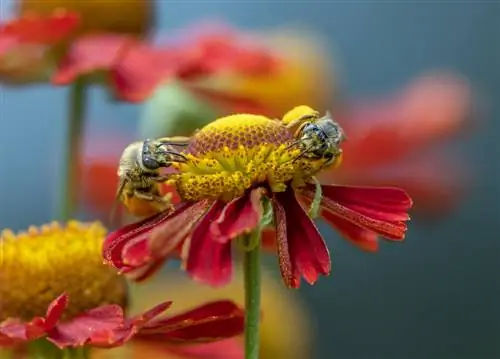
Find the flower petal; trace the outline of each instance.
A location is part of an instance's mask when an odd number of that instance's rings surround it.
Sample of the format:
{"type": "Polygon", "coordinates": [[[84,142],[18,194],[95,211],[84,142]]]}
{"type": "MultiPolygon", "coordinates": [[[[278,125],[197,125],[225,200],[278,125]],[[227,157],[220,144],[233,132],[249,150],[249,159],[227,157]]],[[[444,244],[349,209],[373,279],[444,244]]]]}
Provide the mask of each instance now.
{"type": "Polygon", "coordinates": [[[122,308],[117,305],[107,305],[94,309],[90,310],[66,322],[61,323],[51,330],[49,332],[47,339],[60,348],[73,347],[77,347],[82,346],[92,341],[93,336],[97,335],[101,338],[105,333],[108,338],[111,338],[113,331],[124,323],[124,314],[122,308]]]}
{"type": "Polygon", "coordinates": [[[226,204],[221,201],[215,201],[206,213],[202,219],[198,222],[191,235],[186,262],[186,271],[194,278],[202,282],[216,286],[220,286],[228,283],[231,279],[232,271],[231,242],[221,243],[215,240],[216,236],[210,229],[210,225],[216,218],[220,217],[226,204]]]}
{"type": "Polygon", "coordinates": [[[219,216],[210,226],[210,230],[214,235],[215,240],[220,242],[225,243],[242,235],[251,233],[259,224],[263,214],[263,210],[261,200],[264,190],[261,188],[257,188],[246,194],[227,203],[219,216]]]}
{"type": "Polygon", "coordinates": [[[244,329],[244,311],[231,301],[226,300],[222,300],[206,304],[186,312],[172,317],[152,321],[143,326],[139,334],[142,338],[175,341],[204,342],[233,337],[242,333],[244,329]]]}
{"type": "Polygon", "coordinates": [[[66,56],[52,78],[52,82],[57,85],[66,85],[72,82],[80,76],[90,74],[96,71],[109,71],[118,60],[126,52],[133,42],[129,37],[120,35],[88,35],[75,40],[66,56]]]}
{"type": "Polygon", "coordinates": [[[339,231],[342,236],[358,247],[362,249],[370,252],[374,252],[378,250],[378,236],[375,232],[367,230],[358,226],[358,225],[352,223],[327,211],[322,211],[321,214],[322,218],[339,231]]]}
{"type": "Polygon", "coordinates": [[[44,44],[50,45],[58,42],[67,39],[80,23],[80,21],[78,13],[59,9],[58,11],[54,11],[51,15],[29,14],[12,20],[0,26],[0,35],[13,36],[21,43],[44,44]]]}
{"type": "MultiPolygon", "coordinates": [[[[328,275],[331,270],[331,262],[328,249],[321,235],[315,225],[304,209],[298,201],[293,190],[290,187],[287,191],[275,194],[273,201],[274,207],[277,214],[276,219],[278,246],[278,253],[280,260],[283,255],[291,261],[291,265],[293,276],[292,281],[288,272],[284,274],[288,276],[284,278],[287,285],[296,288],[300,286],[300,281],[297,277],[298,273],[310,284],[314,284],[320,275],[328,275]],[[283,237],[283,226],[286,226],[286,241],[283,237]]],[[[289,270],[289,265],[285,265],[289,270]]]]}
{"type": "Polygon", "coordinates": [[[163,212],[133,224],[128,225],[108,234],[103,244],[102,254],[105,261],[118,269],[122,269],[126,265],[123,260],[123,250],[126,245],[132,241],[136,242],[148,239],[153,229],[178,215],[193,205],[192,203],[183,203],[176,207],[176,208],[172,213],[163,212]]]}
{"type": "Polygon", "coordinates": [[[117,95],[120,99],[132,102],[140,102],[145,100],[150,97],[159,84],[167,80],[175,75],[176,68],[182,61],[177,53],[164,49],[157,48],[143,44],[135,44],[134,46],[130,46],[125,54],[114,65],[111,74],[111,79],[117,95]]]}
{"type": "Polygon", "coordinates": [[[166,222],[154,229],[148,242],[148,247],[150,252],[154,258],[162,258],[169,254],[181,244],[184,239],[186,239],[191,232],[194,226],[206,211],[209,205],[207,201],[200,201],[191,205],[175,216],[171,216],[166,222]]]}
{"type": "Polygon", "coordinates": [[[344,160],[339,172],[355,170],[359,168],[368,169],[395,162],[411,154],[427,148],[434,143],[440,142],[454,136],[468,128],[472,99],[472,92],[469,84],[462,77],[448,73],[428,73],[415,79],[402,90],[381,99],[374,99],[369,102],[363,102],[351,104],[345,113],[336,114],[350,138],[343,146],[344,151],[349,154],[344,160]]]}
{"type": "MultiPolygon", "coordinates": [[[[384,187],[364,187],[342,186],[322,186],[323,195],[322,202],[322,209],[327,211],[365,229],[370,230],[388,239],[396,240],[400,240],[404,239],[407,226],[405,222],[409,219],[408,211],[411,207],[413,203],[411,199],[404,190],[398,188],[384,187]]],[[[312,185],[303,194],[310,199],[314,194],[312,185]]]]}

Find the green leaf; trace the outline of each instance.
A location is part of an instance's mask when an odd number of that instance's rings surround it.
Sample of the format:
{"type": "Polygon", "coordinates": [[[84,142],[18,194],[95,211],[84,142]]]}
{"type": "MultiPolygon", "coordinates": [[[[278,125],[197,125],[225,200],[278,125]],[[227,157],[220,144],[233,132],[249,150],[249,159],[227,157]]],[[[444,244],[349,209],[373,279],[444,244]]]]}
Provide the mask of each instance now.
{"type": "Polygon", "coordinates": [[[144,102],[142,113],[138,126],[138,133],[141,138],[152,138],[166,136],[189,136],[193,134],[195,130],[204,126],[217,118],[217,113],[214,107],[207,102],[202,101],[188,90],[179,82],[170,81],[157,89],[150,99],[144,102]]]}

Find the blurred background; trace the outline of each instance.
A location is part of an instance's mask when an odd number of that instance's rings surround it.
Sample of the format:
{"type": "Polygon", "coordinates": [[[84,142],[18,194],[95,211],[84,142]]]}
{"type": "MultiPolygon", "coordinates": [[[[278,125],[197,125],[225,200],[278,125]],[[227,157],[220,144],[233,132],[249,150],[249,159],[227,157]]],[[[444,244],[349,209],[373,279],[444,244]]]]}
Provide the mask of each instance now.
{"type": "MultiPolygon", "coordinates": [[[[147,46],[181,49],[191,65],[175,70],[145,66],[140,57],[121,60],[108,69],[114,80],[90,88],[78,166],[79,219],[106,221],[114,194],[116,163],[125,144],[147,136],[185,135],[218,116],[237,111],[263,113],[277,118],[293,106],[304,104],[331,111],[346,130],[345,163],[337,172],[324,174],[323,181],[359,184],[398,185],[408,190],[416,204],[405,244],[382,243],[378,254],[364,253],[341,239],[333,230],[320,223],[333,259],[333,274],[314,285],[283,295],[274,258],[266,258],[270,283],[264,310],[283,314],[270,317],[267,344],[274,347],[265,358],[409,358],[500,358],[500,242],[499,237],[500,161],[500,137],[499,2],[421,1],[157,1],[150,4],[147,12],[119,13],[137,0],[87,0],[88,6],[77,10],[120,26],[105,31],[124,32],[121,27],[128,19],[147,46]],[[104,19],[94,10],[107,2],[104,19]]],[[[30,74],[34,63],[24,62],[34,52],[12,52],[1,38],[0,43],[0,161],[2,165],[0,172],[0,228],[20,229],[56,220],[67,126],[67,72],[80,71],[86,64],[70,62],[52,86],[40,73],[30,74]]],[[[173,278],[176,267],[165,269],[166,297],[182,301],[198,290],[181,278],[173,278]]],[[[14,0],[1,0],[1,22],[17,17],[14,0]]],[[[155,296],[163,283],[161,277],[144,290],[155,296]]],[[[43,12],[52,1],[32,1],[32,9],[43,12]]],[[[92,54],[106,52],[106,40],[92,54]]],[[[241,298],[241,291],[235,288],[231,295],[241,298]]],[[[88,58],[75,51],[77,59],[88,58]]],[[[81,2],[55,1],[68,4],[81,2]]]]}

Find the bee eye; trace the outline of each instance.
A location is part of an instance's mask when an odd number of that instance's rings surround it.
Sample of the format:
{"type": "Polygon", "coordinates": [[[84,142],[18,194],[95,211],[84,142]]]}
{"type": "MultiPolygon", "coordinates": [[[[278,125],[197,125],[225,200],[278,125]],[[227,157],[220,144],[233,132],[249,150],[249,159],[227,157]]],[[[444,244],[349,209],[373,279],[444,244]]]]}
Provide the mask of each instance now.
{"type": "Polygon", "coordinates": [[[144,167],[150,170],[155,170],[159,168],[160,166],[160,165],[156,160],[149,156],[144,156],[142,160],[144,167]]]}

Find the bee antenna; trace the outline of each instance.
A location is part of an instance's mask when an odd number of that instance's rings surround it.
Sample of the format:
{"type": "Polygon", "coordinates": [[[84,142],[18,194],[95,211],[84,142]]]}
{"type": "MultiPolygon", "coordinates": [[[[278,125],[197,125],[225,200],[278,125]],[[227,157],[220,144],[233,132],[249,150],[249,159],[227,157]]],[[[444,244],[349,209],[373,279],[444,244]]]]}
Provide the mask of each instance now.
{"type": "Polygon", "coordinates": [[[177,152],[172,151],[168,151],[165,153],[172,155],[172,156],[176,156],[181,158],[185,161],[187,161],[187,159],[184,155],[177,152]]]}

